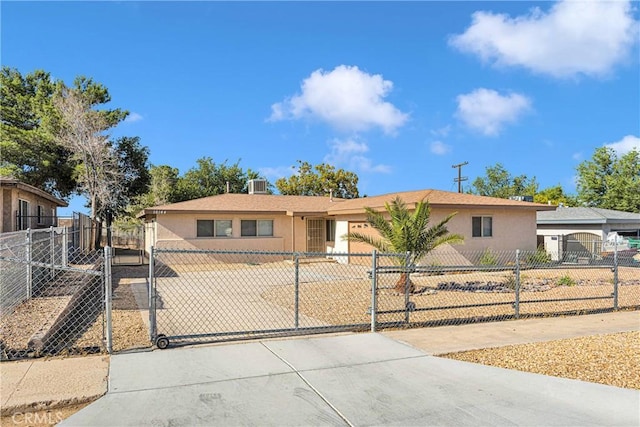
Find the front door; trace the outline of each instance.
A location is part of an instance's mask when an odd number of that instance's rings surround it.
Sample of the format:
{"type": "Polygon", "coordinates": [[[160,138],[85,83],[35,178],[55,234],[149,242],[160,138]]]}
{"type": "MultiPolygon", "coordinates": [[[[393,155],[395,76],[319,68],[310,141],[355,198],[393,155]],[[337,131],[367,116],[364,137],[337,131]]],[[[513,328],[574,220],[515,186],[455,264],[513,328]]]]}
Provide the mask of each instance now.
{"type": "Polygon", "coordinates": [[[307,252],[315,252],[324,253],[326,252],[325,243],[324,236],[325,238],[325,231],[324,227],[325,223],[324,219],[307,219],[307,252]]]}

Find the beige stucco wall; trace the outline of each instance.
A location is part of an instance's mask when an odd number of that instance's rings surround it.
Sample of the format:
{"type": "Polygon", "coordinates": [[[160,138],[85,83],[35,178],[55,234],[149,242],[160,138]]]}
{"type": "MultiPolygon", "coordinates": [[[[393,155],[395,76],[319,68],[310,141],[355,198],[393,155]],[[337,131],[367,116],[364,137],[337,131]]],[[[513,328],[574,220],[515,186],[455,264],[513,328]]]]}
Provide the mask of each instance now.
{"type": "Polygon", "coordinates": [[[277,251],[281,252],[304,251],[306,243],[305,221],[298,217],[292,217],[284,215],[267,215],[235,214],[223,215],[201,214],[172,214],[157,214],[154,226],[147,226],[147,235],[152,229],[156,236],[147,236],[147,251],[151,245],[160,248],[170,248],[193,249],[247,251],[277,251]],[[233,231],[231,237],[197,237],[197,220],[232,220],[232,227],[233,231]],[[241,220],[273,220],[273,237],[241,237],[241,220]]]}
{"type": "MultiPolygon", "coordinates": [[[[306,218],[281,215],[245,215],[235,214],[223,215],[201,214],[158,214],[155,223],[147,226],[147,251],[152,245],[159,248],[204,249],[211,250],[301,252],[307,251],[306,218]],[[202,238],[196,237],[196,223],[198,219],[211,220],[233,220],[233,235],[229,238],[212,237],[202,238]],[[240,237],[240,223],[241,219],[269,219],[274,221],[274,237],[240,237]]],[[[497,252],[521,250],[527,251],[536,249],[536,215],[534,211],[511,209],[460,209],[448,224],[449,231],[464,236],[464,242],[449,249],[467,252],[480,252],[490,249],[497,252]],[[489,216],[493,218],[493,237],[472,237],[472,216],[489,216]]],[[[348,231],[376,232],[366,223],[364,215],[336,216],[336,236],[333,251],[340,253],[371,253],[372,248],[367,245],[341,240],[348,231]]],[[[433,208],[431,215],[431,224],[436,225],[452,211],[433,208]]],[[[346,257],[336,257],[339,262],[347,262],[346,257]]]]}
{"type": "Polygon", "coordinates": [[[0,191],[0,207],[2,210],[2,222],[0,232],[8,232],[17,230],[17,221],[16,216],[19,206],[19,200],[26,200],[29,204],[29,213],[28,226],[33,229],[49,227],[56,224],[56,213],[57,205],[46,199],[30,192],[17,188],[5,188],[0,191]],[[43,216],[41,222],[38,224],[37,215],[37,205],[43,206],[43,216]]]}
{"type": "MultiPolygon", "coordinates": [[[[464,237],[464,243],[450,246],[444,250],[454,250],[466,252],[476,252],[480,253],[489,249],[496,252],[511,251],[515,253],[516,249],[531,251],[536,249],[536,211],[530,211],[507,209],[473,209],[461,209],[447,224],[448,231],[453,234],[459,234],[464,237]],[[491,237],[472,237],[472,220],[473,216],[487,216],[492,217],[492,224],[493,232],[491,237]]],[[[376,230],[371,228],[364,219],[364,215],[352,215],[340,218],[342,235],[346,234],[346,230],[360,232],[364,234],[377,234],[376,230]]],[[[342,243],[341,248],[350,253],[368,253],[372,251],[371,247],[363,243],[353,242],[342,243]]],[[[452,211],[433,208],[431,212],[430,225],[435,225],[444,219],[452,211]]]]}

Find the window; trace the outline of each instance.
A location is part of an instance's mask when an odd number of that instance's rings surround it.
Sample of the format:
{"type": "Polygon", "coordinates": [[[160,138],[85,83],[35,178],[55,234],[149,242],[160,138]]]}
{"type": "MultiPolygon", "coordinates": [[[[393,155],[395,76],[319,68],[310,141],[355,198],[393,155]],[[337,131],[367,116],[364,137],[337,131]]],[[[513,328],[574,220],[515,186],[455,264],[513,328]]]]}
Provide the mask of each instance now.
{"type": "Polygon", "coordinates": [[[37,223],[39,224],[43,224],[44,222],[44,207],[40,205],[38,205],[37,208],[37,223]]]}
{"type": "Polygon", "coordinates": [[[241,236],[245,237],[254,236],[273,236],[273,220],[241,220],[241,236]]]}
{"type": "Polygon", "coordinates": [[[197,220],[197,237],[213,237],[214,221],[212,220],[197,220]]]}
{"type": "Polygon", "coordinates": [[[30,209],[29,202],[23,200],[19,200],[17,222],[18,230],[25,230],[29,228],[29,207],[30,209]]]}
{"type": "Polygon", "coordinates": [[[335,220],[326,220],[326,228],[325,226],[326,232],[326,241],[331,242],[333,242],[335,239],[336,228],[336,224],[335,220]]]}
{"type": "Polygon", "coordinates": [[[477,216],[479,217],[472,217],[472,237],[492,237],[492,217],[483,217],[477,216]]]}
{"type": "Polygon", "coordinates": [[[232,237],[232,220],[214,220],[215,236],[217,237],[232,237]]]}
{"type": "Polygon", "coordinates": [[[197,237],[232,237],[232,220],[197,220],[197,237]]]}

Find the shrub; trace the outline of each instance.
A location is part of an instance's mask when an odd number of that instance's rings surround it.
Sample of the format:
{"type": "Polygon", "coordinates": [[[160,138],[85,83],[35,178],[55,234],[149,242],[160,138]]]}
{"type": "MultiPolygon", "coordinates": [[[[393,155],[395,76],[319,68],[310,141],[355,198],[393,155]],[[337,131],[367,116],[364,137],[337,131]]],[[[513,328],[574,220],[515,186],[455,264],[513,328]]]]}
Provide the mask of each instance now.
{"type": "Polygon", "coordinates": [[[551,256],[544,250],[543,246],[538,246],[536,252],[528,254],[526,258],[526,262],[532,264],[543,264],[551,262],[551,256]]]}
{"type": "Polygon", "coordinates": [[[479,264],[482,265],[487,265],[489,266],[498,264],[498,259],[497,257],[490,248],[487,248],[482,254],[479,260],[479,264]]]}
{"type": "Polygon", "coordinates": [[[565,274],[558,279],[557,284],[560,286],[572,286],[576,285],[576,284],[575,280],[568,275],[565,274]]]}

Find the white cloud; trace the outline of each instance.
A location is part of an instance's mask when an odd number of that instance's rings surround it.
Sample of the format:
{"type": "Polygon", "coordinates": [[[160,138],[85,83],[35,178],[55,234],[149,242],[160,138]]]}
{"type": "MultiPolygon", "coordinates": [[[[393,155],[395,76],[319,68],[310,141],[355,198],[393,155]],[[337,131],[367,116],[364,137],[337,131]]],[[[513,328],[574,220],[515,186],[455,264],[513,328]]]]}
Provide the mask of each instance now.
{"type": "Polygon", "coordinates": [[[609,74],[614,66],[627,58],[638,38],[638,22],[634,20],[630,1],[575,1],[569,0],[556,3],[546,13],[537,8],[532,9],[529,14],[512,18],[507,15],[481,11],[472,14],[472,23],[465,32],[450,39],[450,44],[462,51],[475,54],[485,61],[500,66],[520,66],[536,72],[557,77],[571,77],[581,74],[589,76],[601,76],[609,74]]]}
{"type": "Polygon", "coordinates": [[[315,119],[325,122],[337,130],[345,132],[361,132],[377,127],[382,129],[386,134],[393,134],[408,121],[408,115],[402,112],[392,104],[383,100],[393,90],[393,83],[388,80],[384,80],[381,75],[371,75],[360,70],[355,66],[340,65],[330,72],[320,69],[315,71],[301,83],[301,93],[288,98],[285,101],[271,105],[272,113],[268,121],[295,120],[304,118],[315,119]]]}
{"type": "Polygon", "coordinates": [[[292,170],[296,169],[289,166],[280,166],[278,167],[266,167],[258,168],[258,172],[266,178],[269,179],[275,180],[291,175],[292,170]]]}
{"type": "Polygon", "coordinates": [[[448,145],[440,141],[432,141],[430,145],[430,151],[435,154],[439,155],[443,155],[448,153],[451,151],[451,147],[448,145]]]}
{"type": "Polygon", "coordinates": [[[325,156],[324,161],[325,162],[338,167],[342,167],[352,171],[354,170],[362,172],[388,173],[392,170],[388,165],[380,164],[374,164],[372,160],[366,154],[369,150],[368,145],[364,142],[350,138],[348,139],[334,139],[328,142],[331,148],[331,152],[325,156]]]}
{"type": "Polygon", "coordinates": [[[635,136],[631,135],[627,135],[621,140],[613,143],[605,144],[605,146],[614,150],[619,155],[624,155],[628,153],[634,149],[640,152],[640,137],[635,136]]]}
{"type": "Polygon", "coordinates": [[[451,125],[447,125],[443,127],[438,129],[434,129],[429,132],[434,136],[439,137],[445,137],[449,134],[451,129],[451,125]]]}
{"type": "Polygon", "coordinates": [[[469,127],[482,133],[491,136],[498,135],[506,124],[516,122],[520,117],[524,113],[531,109],[531,103],[530,99],[523,95],[515,93],[505,95],[501,95],[496,91],[483,88],[479,88],[467,94],[457,96],[458,105],[456,115],[459,119],[469,127]]]}
{"type": "Polygon", "coordinates": [[[131,123],[137,122],[143,120],[143,116],[135,112],[131,112],[125,119],[124,122],[131,123]]]}

